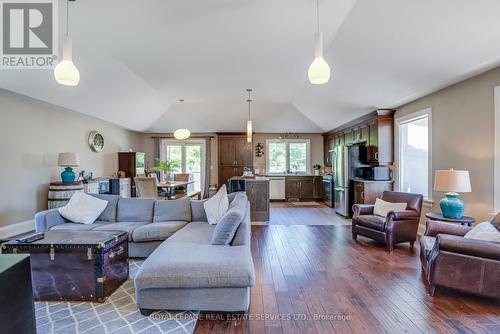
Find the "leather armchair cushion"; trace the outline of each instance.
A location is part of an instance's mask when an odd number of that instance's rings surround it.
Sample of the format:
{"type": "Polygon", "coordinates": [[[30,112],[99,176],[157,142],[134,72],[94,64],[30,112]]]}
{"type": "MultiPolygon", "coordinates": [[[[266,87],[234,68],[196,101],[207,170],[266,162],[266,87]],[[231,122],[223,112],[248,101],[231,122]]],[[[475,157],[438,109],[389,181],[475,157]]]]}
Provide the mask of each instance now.
{"type": "Polygon", "coordinates": [[[385,229],[385,218],[379,216],[373,215],[364,215],[356,218],[356,224],[365,227],[380,231],[384,231],[385,229]]]}
{"type": "Polygon", "coordinates": [[[467,255],[495,260],[500,261],[500,244],[492,242],[470,239],[464,238],[459,236],[447,235],[443,235],[441,234],[437,236],[437,241],[439,250],[467,255]]]}
{"type": "Polygon", "coordinates": [[[431,252],[433,248],[436,241],[436,239],[435,237],[423,236],[420,239],[420,245],[422,249],[424,252],[426,258],[428,259],[431,252]]]}

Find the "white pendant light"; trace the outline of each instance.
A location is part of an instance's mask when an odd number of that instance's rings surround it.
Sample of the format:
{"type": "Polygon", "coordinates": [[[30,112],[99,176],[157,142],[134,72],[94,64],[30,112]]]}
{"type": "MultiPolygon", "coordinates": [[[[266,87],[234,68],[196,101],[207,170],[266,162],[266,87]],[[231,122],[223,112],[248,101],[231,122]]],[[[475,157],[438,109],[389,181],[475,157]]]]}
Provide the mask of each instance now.
{"type": "Polygon", "coordinates": [[[80,78],[80,74],[78,70],[74,64],[72,60],[72,42],[71,38],[68,33],[69,21],[69,1],[75,1],[73,0],[67,0],[67,7],[66,30],[63,42],[63,56],[62,60],[58,63],[54,70],[54,76],[56,80],[59,84],[70,86],[75,86],[79,84],[80,78]]]}
{"type": "Polygon", "coordinates": [[[176,129],[174,133],[174,137],[179,140],[183,140],[189,138],[191,133],[190,134],[190,130],[186,129],[176,129]]]}
{"type": "Polygon", "coordinates": [[[323,84],[328,82],[331,74],[329,64],[323,59],[323,45],[322,34],[319,28],[319,0],[317,0],[317,31],[315,35],[315,57],[308,70],[308,74],[309,80],[311,84],[323,84]]]}
{"type": "Polygon", "coordinates": [[[252,137],[253,133],[251,117],[251,105],[252,99],[251,101],[250,95],[252,91],[252,89],[247,89],[248,95],[248,100],[247,98],[248,106],[248,112],[247,131],[247,142],[251,143],[252,141],[252,137]]]}

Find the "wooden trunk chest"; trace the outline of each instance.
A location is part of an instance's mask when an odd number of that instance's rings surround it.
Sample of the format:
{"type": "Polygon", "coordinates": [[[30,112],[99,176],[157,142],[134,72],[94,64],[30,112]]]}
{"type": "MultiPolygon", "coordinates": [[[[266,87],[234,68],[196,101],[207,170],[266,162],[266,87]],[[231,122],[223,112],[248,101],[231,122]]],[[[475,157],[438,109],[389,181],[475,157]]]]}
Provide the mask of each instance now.
{"type": "Polygon", "coordinates": [[[91,301],[104,302],[121,284],[127,280],[129,275],[128,256],[128,236],[127,232],[114,231],[110,232],[100,231],[49,231],[45,233],[45,238],[31,243],[20,243],[16,241],[12,241],[2,244],[2,253],[23,254],[30,254],[34,299],[41,301],[91,301]]]}

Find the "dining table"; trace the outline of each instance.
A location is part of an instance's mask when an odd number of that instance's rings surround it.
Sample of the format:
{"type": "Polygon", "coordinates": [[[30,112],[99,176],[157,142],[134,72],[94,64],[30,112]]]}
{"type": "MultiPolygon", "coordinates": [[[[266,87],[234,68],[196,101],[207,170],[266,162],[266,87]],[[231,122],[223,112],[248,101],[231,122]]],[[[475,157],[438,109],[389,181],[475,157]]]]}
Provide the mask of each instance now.
{"type": "Polygon", "coordinates": [[[171,181],[161,182],[156,185],[160,189],[164,189],[168,198],[175,198],[175,188],[180,187],[187,186],[191,184],[194,184],[195,182],[194,180],[191,180],[187,181],[171,181]]]}

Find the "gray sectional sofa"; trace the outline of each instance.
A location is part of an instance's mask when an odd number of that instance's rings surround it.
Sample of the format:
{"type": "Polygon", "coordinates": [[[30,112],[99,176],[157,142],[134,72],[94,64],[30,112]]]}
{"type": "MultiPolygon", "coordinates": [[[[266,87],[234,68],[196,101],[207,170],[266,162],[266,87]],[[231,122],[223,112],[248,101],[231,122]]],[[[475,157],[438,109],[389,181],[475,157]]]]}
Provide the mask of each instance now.
{"type": "Polygon", "coordinates": [[[248,310],[250,298],[250,288],[255,284],[255,273],[250,248],[251,225],[250,218],[250,206],[244,193],[229,194],[230,210],[237,217],[241,217],[241,222],[230,245],[212,245],[211,241],[215,225],[208,224],[203,205],[204,201],[192,200],[188,198],[170,201],[158,201],[140,198],[124,199],[114,195],[94,195],[109,202],[107,207],[94,224],[88,225],[71,223],[63,218],[56,209],[36,213],[35,220],[36,232],[52,230],[73,230],[126,231],[129,235],[129,257],[147,257],[135,277],[135,283],[138,306],[143,314],[147,314],[154,310],[188,310],[242,312],[248,310]]]}

